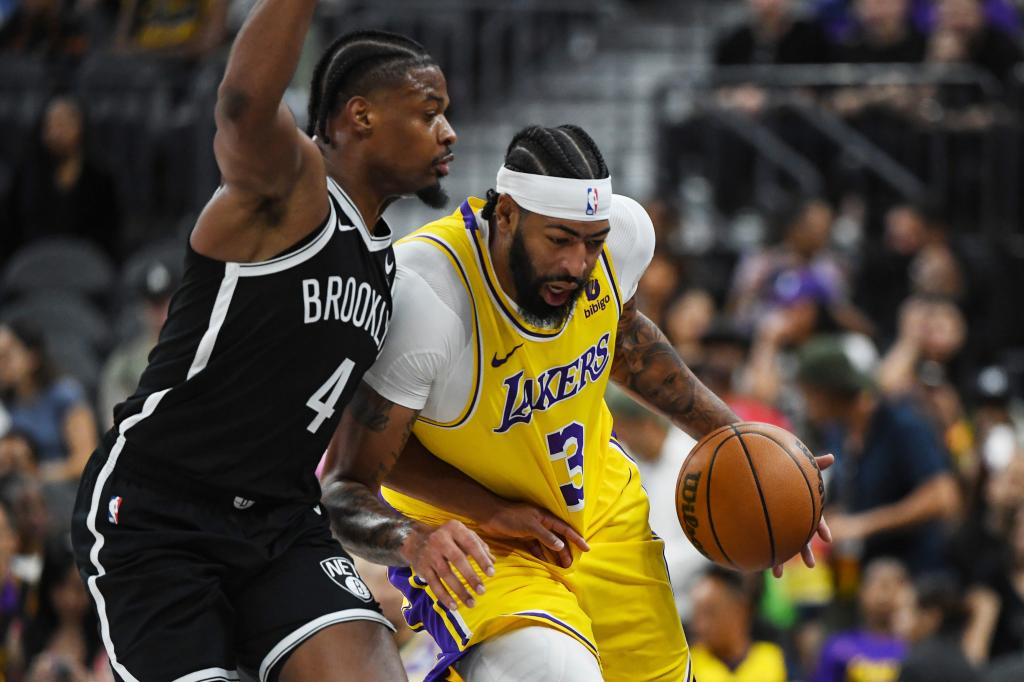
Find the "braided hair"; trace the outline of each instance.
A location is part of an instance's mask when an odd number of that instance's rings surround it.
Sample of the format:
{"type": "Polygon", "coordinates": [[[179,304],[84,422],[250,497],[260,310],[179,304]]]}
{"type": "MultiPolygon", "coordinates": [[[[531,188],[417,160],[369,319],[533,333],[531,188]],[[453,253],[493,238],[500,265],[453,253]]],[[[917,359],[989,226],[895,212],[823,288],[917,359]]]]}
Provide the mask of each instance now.
{"type": "Polygon", "coordinates": [[[313,75],[307,112],[307,135],[316,135],[328,142],[327,123],[352,97],[366,93],[377,87],[397,84],[411,69],[435,66],[436,62],[419,43],[409,38],[389,32],[368,30],[348,33],[339,37],[329,46],[316,65],[313,75]]]}
{"type": "MultiPolygon", "coordinates": [[[[531,174],[574,179],[601,179],[609,176],[609,171],[603,156],[593,139],[580,127],[567,124],[552,128],[547,128],[535,125],[524,128],[514,136],[506,151],[504,166],[510,170],[531,174]]],[[[499,195],[492,189],[487,192],[487,202],[481,213],[482,218],[489,221],[494,213],[499,195]]]]}

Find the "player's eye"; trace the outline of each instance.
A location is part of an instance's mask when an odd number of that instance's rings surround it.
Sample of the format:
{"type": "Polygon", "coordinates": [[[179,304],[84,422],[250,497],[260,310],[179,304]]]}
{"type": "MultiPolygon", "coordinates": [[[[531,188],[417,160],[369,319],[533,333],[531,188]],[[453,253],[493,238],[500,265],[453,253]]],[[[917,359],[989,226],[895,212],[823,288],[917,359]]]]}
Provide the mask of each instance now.
{"type": "Polygon", "coordinates": [[[550,241],[557,246],[564,246],[568,245],[571,241],[567,238],[561,237],[549,237],[550,241]]]}

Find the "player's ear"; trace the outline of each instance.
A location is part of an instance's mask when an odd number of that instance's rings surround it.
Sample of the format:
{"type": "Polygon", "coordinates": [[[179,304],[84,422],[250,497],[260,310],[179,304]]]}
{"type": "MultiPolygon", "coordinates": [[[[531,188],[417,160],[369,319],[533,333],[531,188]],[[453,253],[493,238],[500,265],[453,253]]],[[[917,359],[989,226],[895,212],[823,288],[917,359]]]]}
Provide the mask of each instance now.
{"type": "Polygon", "coordinates": [[[342,117],[338,118],[343,119],[340,124],[351,128],[354,133],[360,137],[366,137],[371,134],[373,124],[372,107],[369,101],[364,97],[358,95],[349,99],[342,111],[342,117]]]}
{"type": "Polygon", "coordinates": [[[520,209],[518,205],[508,194],[501,194],[498,199],[494,214],[497,220],[498,231],[510,233],[518,223],[520,213],[520,209]]]}

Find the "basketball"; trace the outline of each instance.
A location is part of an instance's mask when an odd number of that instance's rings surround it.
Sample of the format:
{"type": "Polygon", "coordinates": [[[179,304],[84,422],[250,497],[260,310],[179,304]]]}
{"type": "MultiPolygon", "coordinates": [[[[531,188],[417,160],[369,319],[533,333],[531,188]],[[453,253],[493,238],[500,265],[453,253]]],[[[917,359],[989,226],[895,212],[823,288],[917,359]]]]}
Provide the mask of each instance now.
{"type": "Polygon", "coordinates": [[[794,435],[781,428],[763,423],[745,422],[719,428],[699,441],[682,466],[676,486],[676,506],[679,520],[688,539],[706,558],[726,568],[745,571],[762,570],[782,563],[799,552],[815,533],[822,513],[824,486],[821,473],[810,450],[794,435]]]}

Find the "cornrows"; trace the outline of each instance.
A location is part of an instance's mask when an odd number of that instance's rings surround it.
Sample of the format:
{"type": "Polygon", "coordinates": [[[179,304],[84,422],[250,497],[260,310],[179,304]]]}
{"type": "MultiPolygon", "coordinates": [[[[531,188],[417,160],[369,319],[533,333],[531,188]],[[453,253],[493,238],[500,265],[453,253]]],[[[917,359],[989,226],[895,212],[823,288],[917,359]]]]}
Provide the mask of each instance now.
{"type": "MultiPolygon", "coordinates": [[[[602,154],[593,140],[581,127],[567,124],[553,128],[530,126],[519,131],[513,138],[507,149],[504,164],[510,170],[537,175],[578,179],[595,179],[609,177],[609,171],[602,154]]],[[[487,194],[487,203],[480,215],[486,220],[491,219],[499,196],[491,189],[487,194]]]]}
{"type": "Polygon", "coordinates": [[[563,125],[555,128],[546,128],[539,126],[530,126],[517,133],[508,147],[505,158],[505,166],[511,170],[527,173],[558,177],[581,179],[602,178],[608,177],[609,172],[601,152],[591,137],[580,127],[572,125],[563,125]]]}
{"type": "Polygon", "coordinates": [[[308,106],[307,135],[316,135],[328,142],[327,122],[351,97],[366,93],[373,88],[398,82],[410,69],[436,65],[422,45],[413,40],[397,34],[381,31],[360,31],[342,35],[329,46],[317,64],[313,75],[308,106]]]}

